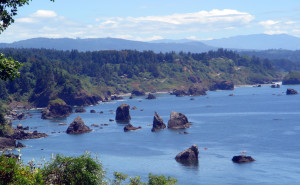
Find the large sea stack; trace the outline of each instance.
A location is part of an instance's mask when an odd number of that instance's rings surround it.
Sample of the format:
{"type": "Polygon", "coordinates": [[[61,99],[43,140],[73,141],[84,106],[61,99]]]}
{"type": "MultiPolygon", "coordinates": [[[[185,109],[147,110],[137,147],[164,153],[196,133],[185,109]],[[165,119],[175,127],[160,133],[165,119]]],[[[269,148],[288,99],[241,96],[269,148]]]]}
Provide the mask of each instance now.
{"type": "Polygon", "coordinates": [[[171,112],[170,116],[170,120],[168,122],[168,128],[175,129],[182,129],[189,128],[189,123],[187,118],[184,114],[176,112],[171,112]]]}
{"type": "Polygon", "coordinates": [[[131,120],[131,117],[129,113],[130,107],[128,104],[123,104],[119,106],[116,111],[116,121],[123,122],[127,122],[131,120]]]}
{"type": "Polygon", "coordinates": [[[92,131],[89,127],[85,125],[85,124],[79,115],[69,126],[66,132],[68,134],[79,134],[86,133],[92,131]]]}
{"type": "Polygon", "coordinates": [[[196,163],[198,162],[198,158],[199,152],[197,145],[193,144],[195,145],[193,145],[189,148],[182,152],[181,152],[175,157],[176,161],[186,163],[194,163],[192,162],[196,163]]]}
{"type": "Polygon", "coordinates": [[[153,127],[151,131],[154,132],[158,131],[162,129],[166,128],[166,126],[163,122],[162,118],[156,113],[158,112],[155,112],[153,122],[153,127]]]}

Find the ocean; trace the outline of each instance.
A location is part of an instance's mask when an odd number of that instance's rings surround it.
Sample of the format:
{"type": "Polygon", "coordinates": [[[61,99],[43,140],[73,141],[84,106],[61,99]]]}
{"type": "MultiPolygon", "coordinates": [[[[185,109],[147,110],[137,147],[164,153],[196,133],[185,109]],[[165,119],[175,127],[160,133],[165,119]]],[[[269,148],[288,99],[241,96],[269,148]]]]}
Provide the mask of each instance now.
{"type": "Polygon", "coordinates": [[[28,113],[33,115],[26,120],[14,121],[13,125],[22,124],[34,130],[47,133],[50,137],[20,141],[28,147],[21,149],[22,157],[25,163],[30,160],[41,161],[43,157],[50,159],[52,154],[61,154],[69,156],[77,156],[89,151],[100,159],[110,178],[114,171],[122,172],[131,176],[140,175],[145,182],[149,173],[170,176],[178,179],[178,184],[186,185],[201,184],[207,185],[214,184],[255,184],[273,185],[294,184],[300,184],[300,141],[300,95],[285,95],[286,88],[293,88],[300,92],[300,86],[288,86],[282,85],[281,88],[273,88],[269,86],[255,87],[238,87],[231,91],[209,91],[206,96],[192,97],[196,99],[190,101],[191,97],[177,97],[167,94],[154,94],[158,98],[154,100],[147,100],[143,97],[137,97],[133,99],[126,97],[122,100],[104,103],[95,106],[83,107],[88,111],[84,113],[74,113],[66,118],[47,120],[41,120],[41,110],[32,110],[28,113]],[[186,115],[192,124],[190,128],[183,130],[175,130],[165,129],[155,133],[151,132],[153,118],[155,110],[167,124],[171,111],[181,112],[186,115]],[[115,110],[123,103],[128,103],[131,107],[136,106],[138,110],[130,110],[131,118],[131,124],[135,126],[142,126],[141,130],[129,132],[123,132],[124,124],[119,124],[108,119],[115,119],[115,110]],[[187,166],[175,161],[175,156],[180,152],[188,148],[195,143],[199,148],[199,165],[187,166]],[[79,135],[69,135],[65,133],[68,126],[79,115],[87,125],[94,130],[92,132],[79,135]],[[241,155],[242,151],[253,157],[256,161],[250,163],[238,164],[232,162],[232,156],[241,155]],[[105,123],[109,124],[101,129],[90,125],[95,124],[101,125],[105,123]],[[97,113],[89,113],[93,108],[97,113]],[[68,124],[60,127],[61,122],[68,124]],[[190,134],[178,134],[184,131],[190,134]]]}

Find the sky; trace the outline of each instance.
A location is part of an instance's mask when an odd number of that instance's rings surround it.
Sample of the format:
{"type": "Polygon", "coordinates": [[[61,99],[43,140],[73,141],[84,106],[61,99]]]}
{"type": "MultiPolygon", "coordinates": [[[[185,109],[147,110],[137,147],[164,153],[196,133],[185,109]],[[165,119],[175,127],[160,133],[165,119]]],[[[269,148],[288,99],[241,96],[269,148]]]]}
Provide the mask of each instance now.
{"type": "Polygon", "coordinates": [[[230,37],[239,35],[260,34],[287,34],[300,37],[300,0],[83,0],[55,0],[54,3],[49,0],[32,0],[30,4],[19,8],[18,14],[15,18],[15,23],[6,29],[0,36],[0,43],[10,43],[16,41],[39,37],[56,38],[104,38],[108,37],[142,41],[147,41],[163,39],[171,39],[176,40],[183,39],[206,40],[230,37]]]}

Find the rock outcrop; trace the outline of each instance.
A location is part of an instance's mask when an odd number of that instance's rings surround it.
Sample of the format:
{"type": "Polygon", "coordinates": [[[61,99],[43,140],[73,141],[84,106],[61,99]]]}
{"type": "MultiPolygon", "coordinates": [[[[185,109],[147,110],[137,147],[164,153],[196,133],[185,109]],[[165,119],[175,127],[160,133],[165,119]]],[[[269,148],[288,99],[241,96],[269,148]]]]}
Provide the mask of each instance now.
{"type": "Polygon", "coordinates": [[[226,81],[213,81],[212,84],[209,89],[213,91],[216,90],[233,90],[234,88],[234,83],[232,81],[228,81],[224,80],[226,81]]]}
{"type": "Polygon", "coordinates": [[[83,113],[87,111],[83,108],[76,108],[75,111],[77,113],[83,113]]]}
{"type": "Polygon", "coordinates": [[[271,88],[280,88],[280,85],[278,84],[273,84],[272,83],[271,88]]]}
{"type": "Polygon", "coordinates": [[[120,96],[114,96],[116,95],[112,96],[111,95],[111,100],[123,100],[124,98],[120,96]]]}
{"type": "Polygon", "coordinates": [[[34,139],[46,137],[48,136],[47,134],[38,132],[38,131],[29,132],[25,131],[22,129],[14,129],[13,132],[13,134],[5,136],[8,138],[18,140],[30,139],[34,139]]]}
{"type": "Polygon", "coordinates": [[[66,133],[69,134],[79,134],[86,133],[92,131],[89,127],[85,125],[85,124],[79,115],[69,126],[67,129],[66,133]]]}
{"type": "Polygon", "coordinates": [[[132,119],[131,118],[129,111],[130,109],[130,106],[127,104],[123,104],[119,106],[116,111],[116,118],[115,116],[116,121],[123,122],[127,122],[132,119]]]}
{"type": "Polygon", "coordinates": [[[131,92],[131,96],[144,96],[145,94],[145,92],[140,90],[134,90],[131,92]]]}
{"type": "Polygon", "coordinates": [[[152,99],[156,99],[156,98],[153,94],[149,93],[147,98],[145,98],[151,100],[152,99]]]}
{"type": "Polygon", "coordinates": [[[290,88],[288,88],[286,92],[286,95],[295,95],[299,93],[294,89],[290,88]]]}
{"type": "Polygon", "coordinates": [[[15,139],[3,137],[0,137],[0,150],[12,149],[17,148],[24,147],[24,145],[19,142],[17,142],[21,144],[17,144],[15,139]]]}
{"type": "Polygon", "coordinates": [[[170,120],[168,122],[168,128],[175,129],[182,129],[189,128],[189,126],[190,126],[187,118],[184,114],[176,112],[171,112],[170,116],[170,120]]]}
{"type": "Polygon", "coordinates": [[[255,161],[255,159],[254,159],[250,156],[241,155],[237,156],[234,156],[232,159],[233,162],[238,163],[242,163],[255,161]]]}
{"type": "Polygon", "coordinates": [[[180,90],[174,89],[173,92],[172,91],[171,95],[176,95],[177,97],[188,96],[199,96],[206,95],[206,93],[207,89],[205,88],[200,84],[195,84],[191,86],[190,85],[189,89],[178,89],[180,90]]]}
{"type": "Polygon", "coordinates": [[[135,127],[129,123],[130,124],[128,124],[124,127],[124,131],[127,132],[128,131],[132,131],[136,130],[141,129],[140,125],[139,127],[135,127]]]}
{"type": "Polygon", "coordinates": [[[99,101],[103,99],[101,97],[97,95],[93,95],[88,93],[82,89],[82,90],[77,91],[77,93],[73,95],[68,94],[64,94],[62,93],[58,95],[59,97],[60,98],[66,102],[66,104],[73,106],[83,106],[94,105],[98,104],[99,101]]]}
{"type": "Polygon", "coordinates": [[[179,153],[175,158],[176,161],[186,163],[193,162],[197,163],[198,162],[198,158],[199,152],[197,145],[193,144],[195,145],[193,145],[189,148],[184,151],[179,153]]]}
{"type": "Polygon", "coordinates": [[[153,127],[151,131],[154,132],[158,131],[162,129],[166,128],[166,126],[163,122],[162,118],[156,113],[158,112],[155,112],[154,115],[153,123],[153,127]]]}
{"type": "Polygon", "coordinates": [[[207,89],[198,84],[195,84],[191,86],[188,91],[190,96],[199,96],[206,95],[206,93],[207,89]]]}
{"type": "Polygon", "coordinates": [[[72,112],[72,107],[66,104],[66,103],[62,101],[59,101],[55,102],[51,102],[49,106],[48,104],[48,107],[42,111],[42,119],[48,119],[60,117],[65,117],[69,116],[72,112]]]}

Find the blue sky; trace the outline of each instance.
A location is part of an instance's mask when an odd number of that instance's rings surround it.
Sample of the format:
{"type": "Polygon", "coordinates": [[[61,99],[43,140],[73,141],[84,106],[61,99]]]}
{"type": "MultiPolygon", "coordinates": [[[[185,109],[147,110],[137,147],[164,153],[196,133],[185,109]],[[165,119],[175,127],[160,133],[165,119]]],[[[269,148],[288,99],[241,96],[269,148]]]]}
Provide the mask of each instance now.
{"type": "Polygon", "coordinates": [[[239,35],[258,34],[262,33],[269,34],[279,34],[283,33],[295,36],[300,37],[300,0],[108,0],[56,0],[54,4],[48,0],[34,0],[28,5],[20,8],[18,14],[15,18],[16,22],[0,35],[0,42],[10,42],[32,38],[39,37],[60,38],[64,37],[73,38],[101,38],[110,37],[144,41],[160,39],[188,39],[203,40],[229,37],[239,35]]]}

